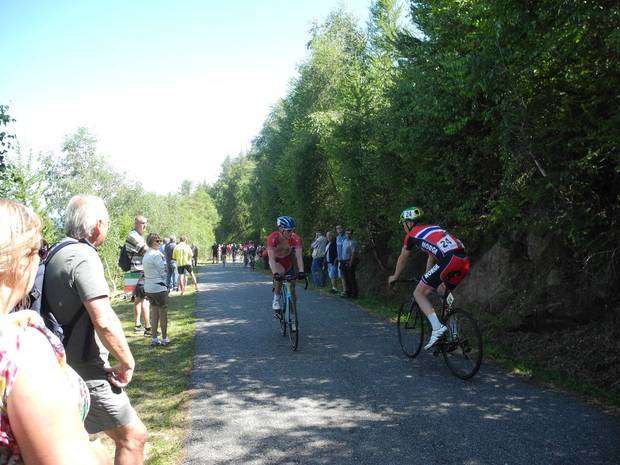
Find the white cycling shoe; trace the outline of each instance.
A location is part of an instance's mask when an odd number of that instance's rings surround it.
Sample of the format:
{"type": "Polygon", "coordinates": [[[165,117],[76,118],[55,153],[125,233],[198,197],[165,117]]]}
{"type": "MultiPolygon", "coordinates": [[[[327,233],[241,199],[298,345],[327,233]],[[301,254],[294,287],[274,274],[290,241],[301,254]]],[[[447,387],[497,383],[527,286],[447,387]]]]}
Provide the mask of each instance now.
{"type": "Polygon", "coordinates": [[[282,306],[281,301],[281,296],[277,294],[274,294],[272,308],[274,311],[279,310],[281,310],[282,306]]]}
{"type": "Polygon", "coordinates": [[[424,347],[424,350],[428,350],[432,348],[441,338],[446,332],[448,328],[446,326],[442,325],[439,329],[435,330],[432,331],[429,341],[424,347]]]}

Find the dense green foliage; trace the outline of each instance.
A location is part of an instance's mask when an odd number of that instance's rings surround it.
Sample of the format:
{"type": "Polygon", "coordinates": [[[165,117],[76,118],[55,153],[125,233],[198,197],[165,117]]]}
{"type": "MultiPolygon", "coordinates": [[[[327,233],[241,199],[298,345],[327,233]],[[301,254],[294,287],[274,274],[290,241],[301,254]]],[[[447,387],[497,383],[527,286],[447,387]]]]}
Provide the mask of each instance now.
{"type": "Polygon", "coordinates": [[[244,239],[257,239],[258,235],[253,217],[253,213],[248,206],[248,199],[252,196],[256,186],[252,186],[254,165],[247,157],[241,155],[236,158],[227,157],[222,165],[222,169],[219,179],[209,190],[214,200],[220,216],[220,222],[216,230],[217,241],[227,243],[244,239]]]}
{"type": "Polygon", "coordinates": [[[245,230],[223,223],[219,232],[228,237],[248,230],[262,234],[273,229],[274,218],[281,213],[296,216],[303,236],[310,236],[315,228],[329,228],[341,221],[355,228],[374,264],[385,271],[399,247],[398,211],[412,203],[422,206],[433,220],[457,231],[475,258],[499,239],[523,256],[528,234],[550,237],[554,246],[548,261],[565,270],[564,279],[575,286],[589,286],[582,278],[596,274],[601,289],[617,282],[619,222],[620,52],[620,6],[610,1],[565,1],[455,0],[415,1],[401,8],[396,0],[379,0],[373,3],[368,27],[364,29],[346,12],[337,11],[312,29],[307,56],[287,94],[268,117],[248,154],[237,161],[246,168],[236,182],[250,187],[227,193],[226,174],[220,181],[219,198],[234,198],[235,211],[252,213],[241,220],[245,230]]]}
{"type": "Polygon", "coordinates": [[[107,239],[101,247],[100,252],[109,282],[114,285],[120,284],[121,271],[117,266],[119,246],[123,244],[127,234],[133,227],[135,215],[142,214],[150,220],[147,232],[157,232],[162,236],[187,234],[190,241],[198,246],[201,255],[206,254],[215,237],[214,231],[219,219],[216,208],[206,186],[193,187],[189,181],[184,182],[177,194],[159,195],[145,191],[138,182],[133,182],[110,166],[106,158],[97,151],[96,138],[84,128],[79,128],[75,133],[65,138],[61,152],[37,156],[19,154],[19,149],[5,160],[4,176],[1,180],[2,196],[15,199],[32,207],[41,217],[44,223],[44,236],[51,244],[62,237],[63,212],[70,198],[77,194],[94,194],[103,198],[110,214],[110,226],[107,239]]]}

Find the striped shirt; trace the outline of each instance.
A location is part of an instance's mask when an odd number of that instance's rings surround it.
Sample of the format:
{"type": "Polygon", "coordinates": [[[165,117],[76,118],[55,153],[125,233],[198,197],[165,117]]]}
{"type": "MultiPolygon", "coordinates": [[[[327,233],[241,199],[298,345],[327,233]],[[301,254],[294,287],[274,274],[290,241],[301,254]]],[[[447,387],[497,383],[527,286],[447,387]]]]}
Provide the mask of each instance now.
{"type": "Polygon", "coordinates": [[[143,269],[142,259],[147,250],[147,246],[144,237],[134,229],[129,234],[126,239],[125,246],[128,253],[131,259],[131,271],[134,272],[138,271],[142,273],[143,269]]]}

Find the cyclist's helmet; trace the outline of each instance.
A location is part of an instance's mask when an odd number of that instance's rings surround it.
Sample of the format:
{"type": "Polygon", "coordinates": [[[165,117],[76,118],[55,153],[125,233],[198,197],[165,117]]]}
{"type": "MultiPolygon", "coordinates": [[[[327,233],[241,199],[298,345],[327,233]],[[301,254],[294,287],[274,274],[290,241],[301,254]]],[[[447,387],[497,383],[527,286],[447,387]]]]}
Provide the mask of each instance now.
{"type": "Polygon", "coordinates": [[[291,230],[295,228],[295,222],[293,218],[289,216],[280,216],[279,218],[278,216],[276,223],[279,228],[282,228],[287,230],[291,230]]]}
{"type": "Polygon", "coordinates": [[[402,211],[400,215],[400,223],[403,224],[407,221],[411,221],[416,222],[420,220],[423,216],[423,211],[418,207],[412,206],[402,211]]]}

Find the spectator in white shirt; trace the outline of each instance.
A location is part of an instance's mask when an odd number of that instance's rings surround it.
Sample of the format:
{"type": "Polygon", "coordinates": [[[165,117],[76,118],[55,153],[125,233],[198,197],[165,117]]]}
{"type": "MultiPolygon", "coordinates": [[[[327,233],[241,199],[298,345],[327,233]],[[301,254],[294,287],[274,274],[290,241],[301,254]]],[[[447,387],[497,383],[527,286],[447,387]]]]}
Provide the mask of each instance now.
{"type": "Polygon", "coordinates": [[[328,241],[321,231],[317,231],[315,237],[315,239],[311,245],[312,253],[312,259],[313,257],[311,268],[312,280],[315,287],[323,287],[325,284],[325,276],[324,271],[326,246],[328,241]]]}
{"type": "Polygon", "coordinates": [[[143,264],[145,279],[144,288],[146,296],[150,303],[152,331],[152,346],[168,345],[169,341],[167,331],[167,318],[168,288],[166,284],[167,274],[167,266],[165,257],[160,251],[161,240],[158,234],[152,233],[148,235],[146,242],[149,248],[143,258],[143,264]],[[162,339],[160,340],[158,336],[158,326],[161,326],[162,339]]]}

